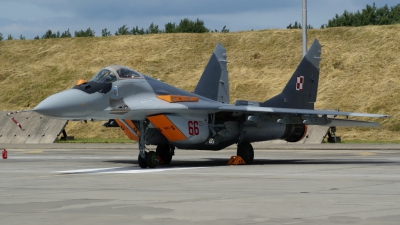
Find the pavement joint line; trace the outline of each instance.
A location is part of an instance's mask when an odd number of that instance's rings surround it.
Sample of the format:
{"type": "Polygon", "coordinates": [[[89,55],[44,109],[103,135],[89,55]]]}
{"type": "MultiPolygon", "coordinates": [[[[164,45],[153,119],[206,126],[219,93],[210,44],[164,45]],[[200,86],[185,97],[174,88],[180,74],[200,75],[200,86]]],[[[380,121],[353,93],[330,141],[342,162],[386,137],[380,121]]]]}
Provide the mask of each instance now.
{"type": "Polygon", "coordinates": [[[43,150],[30,150],[27,152],[24,153],[26,154],[40,154],[44,152],[43,150]]]}

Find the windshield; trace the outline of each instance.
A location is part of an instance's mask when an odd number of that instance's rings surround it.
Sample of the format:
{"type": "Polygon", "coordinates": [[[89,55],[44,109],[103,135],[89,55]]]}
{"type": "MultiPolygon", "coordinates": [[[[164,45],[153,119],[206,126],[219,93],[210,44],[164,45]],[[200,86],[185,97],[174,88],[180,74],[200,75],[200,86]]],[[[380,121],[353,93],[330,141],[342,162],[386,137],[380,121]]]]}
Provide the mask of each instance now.
{"type": "Polygon", "coordinates": [[[126,68],[122,67],[117,70],[117,72],[120,78],[139,78],[141,77],[139,73],[133,70],[126,68]]]}
{"type": "Polygon", "coordinates": [[[118,80],[114,73],[110,70],[106,69],[101,69],[92,79],[88,80],[91,81],[99,83],[111,83],[118,80]]]}

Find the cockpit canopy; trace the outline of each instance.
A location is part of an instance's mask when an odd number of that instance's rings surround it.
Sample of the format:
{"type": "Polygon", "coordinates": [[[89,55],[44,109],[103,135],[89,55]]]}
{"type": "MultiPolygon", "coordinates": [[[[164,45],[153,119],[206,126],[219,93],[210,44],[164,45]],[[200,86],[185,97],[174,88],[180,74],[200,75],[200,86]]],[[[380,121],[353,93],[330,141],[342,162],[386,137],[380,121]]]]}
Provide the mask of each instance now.
{"type": "Polygon", "coordinates": [[[138,72],[129,68],[121,66],[110,66],[100,70],[94,77],[89,80],[90,81],[100,83],[111,83],[118,80],[123,79],[143,78],[143,76],[138,72]]]}

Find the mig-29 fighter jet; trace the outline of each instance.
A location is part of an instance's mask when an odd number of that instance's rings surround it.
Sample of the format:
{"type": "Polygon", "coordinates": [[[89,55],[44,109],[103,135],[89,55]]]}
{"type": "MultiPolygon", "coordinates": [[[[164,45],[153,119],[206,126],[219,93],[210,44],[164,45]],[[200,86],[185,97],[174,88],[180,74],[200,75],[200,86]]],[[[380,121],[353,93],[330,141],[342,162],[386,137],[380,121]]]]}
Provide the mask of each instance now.
{"type": "Polygon", "coordinates": [[[305,137],[308,125],[345,126],[380,126],[375,122],[348,120],[348,116],[385,118],[387,115],[345,112],[322,110],[314,110],[314,105],[316,101],[319,77],[319,66],[321,51],[321,45],[315,40],[281,93],[265,102],[254,102],[239,100],[233,105],[229,103],[229,87],[226,51],[219,43],[213,53],[200,80],[193,93],[179,89],[126,67],[120,66],[111,66],[101,69],[93,78],[86,82],[82,81],[72,88],[50,96],[37,105],[33,110],[41,114],[55,118],[71,120],[103,120],[108,121],[107,125],[117,125],[122,128],[129,138],[137,141],[139,150],[138,163],[141,168],[153,168],[157,166],[159,157],[166,164],[170,163],[175,147],[181,149],[220,150],[237,143],[237,155],[242,157],[247,164],[252,163],[254,156],[252,142],[280,139],[295,143],[305,137]],[[146,145],[157,145],[156,151],[146,151],[146,145]],[[343,115],[345,119],[332,118],[343,115]]]}

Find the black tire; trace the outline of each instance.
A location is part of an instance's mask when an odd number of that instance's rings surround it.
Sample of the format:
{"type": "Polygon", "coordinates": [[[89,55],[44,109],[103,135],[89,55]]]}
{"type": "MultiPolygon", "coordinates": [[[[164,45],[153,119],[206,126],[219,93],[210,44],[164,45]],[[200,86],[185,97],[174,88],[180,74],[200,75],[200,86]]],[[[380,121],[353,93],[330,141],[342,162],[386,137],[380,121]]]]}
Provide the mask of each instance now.
{"type": "Polygon", "coordinates": [[[155,168],[157,166],[158,162],[157,156],[156,153],[157,152],[151,151],[147,153],[146,158],[146,162],[148,167],[151,168],[155,168]]]}
{"type": "Polygon", "coordinates": [[[252,145],[248,142],[243,142],[239,144],[238,143],[237,150],[237,155],[241,157],[246,163],[247,164],[251,164],[253,163],[254,155],[254,151],[252,145]]]}
{"type": "MultiPolygon", "coordinates": [[[[146,159],[143,159],[139,153],[138,158],[138,163],[141,168],[147,168],[147,166],[146,159]]],[[[147,159],[147,156],[146,157],[147,159]]]]}
{"type": "Polygon", "coordinates": [[[172,159],[172,154],[170,152],[170,146],[169,144],[167,145],[158,145],[156,149],[156,154],[163,160],[164,164],[170,164],[170,163],[172,159]]]}

